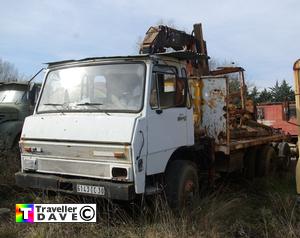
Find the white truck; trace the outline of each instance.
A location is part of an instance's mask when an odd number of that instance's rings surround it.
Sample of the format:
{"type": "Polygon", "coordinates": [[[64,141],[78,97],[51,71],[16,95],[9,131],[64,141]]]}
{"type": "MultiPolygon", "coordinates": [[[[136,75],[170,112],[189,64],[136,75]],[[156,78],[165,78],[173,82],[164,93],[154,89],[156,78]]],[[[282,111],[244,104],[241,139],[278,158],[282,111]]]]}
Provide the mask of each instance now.
{"type": "Polygon", "coordinates": [[[209,71],[205,46],[199,25],[195,25],[194,36],[163,26],[152,28],[147,32],[140,55],[131,56],[102,57],[49,63],[38,101],[33,115],[26,118],[20,140],[22,170],[16,174],[16,181],[19,186],[96,196],[119,200],[132,200],[139,196],[157,193],[164,191],[171,207],[182,207],[198,198],[200,188],[208,181],[212,181],[217,172],[243,171],[249,177],[266,175],[276,169],[279,162],[284,162],[288,156],[281,147],[287,148],[283,135],[266,126],[255,123],[253,107],[247,104],[242,68],[232,67],[209,71]],[[240,76],[241,89],[239,94],[229,92],[229,79],[226,75],[237,72],[240,76]],[[163,47],[175,48],[174,52],[165,53],[163,47]],[[162,31],[167,41],[162,42],[162,31]],[[237,96],[240,100],[230,100],[237,96]],[[176,47],[175,43],[184,47],[176,47]]]}

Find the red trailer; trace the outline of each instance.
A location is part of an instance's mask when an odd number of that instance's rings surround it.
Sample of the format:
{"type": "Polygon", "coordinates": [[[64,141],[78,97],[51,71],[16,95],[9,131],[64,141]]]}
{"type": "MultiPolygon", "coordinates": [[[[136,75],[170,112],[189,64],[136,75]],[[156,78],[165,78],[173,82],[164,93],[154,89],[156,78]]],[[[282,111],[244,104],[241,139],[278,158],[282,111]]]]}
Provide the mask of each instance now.
{"type": "Polygon", "coordinates": [[[298,129],[296,125],[296,112],[295,103],[290,103],[289,107],[285,107],[285,103],[279,102],[275,102],[277,103],[262,103],[257,105],[257,114],[258,122],[262,123],[268,126],[272,126],[274,128],[282,129],[283,131],[291,136],[292,140],[297,140],[298,133],[298,129]],[[289,110],[289,117],[290,117],[288,121],[286,119],[286,110],[289,110]]]}

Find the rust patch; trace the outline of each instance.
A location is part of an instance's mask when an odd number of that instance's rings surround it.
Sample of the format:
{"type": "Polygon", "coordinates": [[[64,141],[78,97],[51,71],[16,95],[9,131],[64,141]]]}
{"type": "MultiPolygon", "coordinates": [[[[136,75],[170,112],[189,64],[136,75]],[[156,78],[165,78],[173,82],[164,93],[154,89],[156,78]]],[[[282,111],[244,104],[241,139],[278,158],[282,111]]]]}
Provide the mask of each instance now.
{"type": "Polygon", "coordinates": [[[130,156],[129,152],[130,154],[130,146],[126,144],[124,146],[124,150],[125,158],[127,158],[127,160],[130,156]]]}
{"type": "Polygon", "coordinates": [[[214,89],[210,91],[209,96],[210,94],[210,98],[207,102],[207,105],[212,109],[216,107],[217,105],[217,100],[222,97],[223,99],[224,97],[224,92],[222,90],[218,89],[214,89]]]}
{"type": "Polygon", "coordinates": [[[216,106],[216,100],[213,98],[211,98],[211,99],[207,101],[207,105],[211,108],[215,108],[216,106]]]}

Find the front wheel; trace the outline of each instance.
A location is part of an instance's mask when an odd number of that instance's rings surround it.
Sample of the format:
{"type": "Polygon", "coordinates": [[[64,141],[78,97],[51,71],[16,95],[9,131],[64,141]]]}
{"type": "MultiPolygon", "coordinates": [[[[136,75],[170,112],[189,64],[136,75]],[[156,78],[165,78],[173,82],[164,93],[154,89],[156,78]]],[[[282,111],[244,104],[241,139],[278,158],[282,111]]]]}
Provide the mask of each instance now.
{"type": "Polygon", "coordinates": [[[185,208],[191,208],[199,198],[199,183],[197,169],[196,165],[193,162],[181,160],[174,160],[168,167],[166,173],[166,191],[165,189],[167,200],[169,205],[172,209],[181,210],[185,208]]]}
{"type": "Polygon", "coordinates": [[[268,145],[264,145],[266,146],[261,147],[258,152],[258,155],[256,163],[256,175],[259,177],[266,177],[274,175],[277,171],[278,167],[278,157],[274,148],[268,145]]]}

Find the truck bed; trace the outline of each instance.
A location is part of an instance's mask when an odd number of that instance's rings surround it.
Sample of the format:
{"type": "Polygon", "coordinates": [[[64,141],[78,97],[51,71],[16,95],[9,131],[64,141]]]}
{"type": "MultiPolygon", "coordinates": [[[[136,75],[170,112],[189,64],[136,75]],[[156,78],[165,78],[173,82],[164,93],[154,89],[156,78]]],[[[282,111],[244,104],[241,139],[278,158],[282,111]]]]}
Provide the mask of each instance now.
{"type": "Polygon", "coordinates": [[[223,152],[226,154],[230,154],[230,152],[242,149],[245,149],[250,147],[257,146],[269,143],[283,140],[285,137],[285,135],[283,134],[275,134],[277,135],[265,136],[262,137],[248,138],[233,139],[228,143],[230,144],[216,144],[215,148],[216,152],[223,152]]]}

